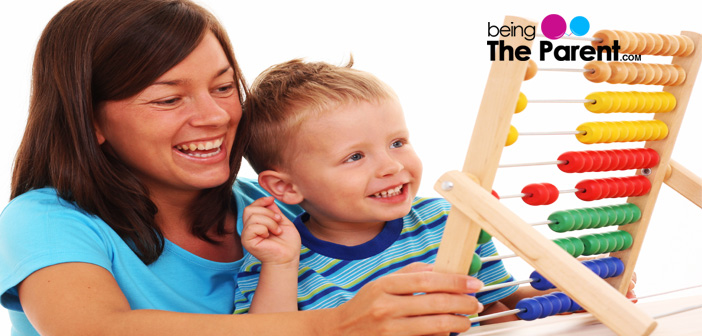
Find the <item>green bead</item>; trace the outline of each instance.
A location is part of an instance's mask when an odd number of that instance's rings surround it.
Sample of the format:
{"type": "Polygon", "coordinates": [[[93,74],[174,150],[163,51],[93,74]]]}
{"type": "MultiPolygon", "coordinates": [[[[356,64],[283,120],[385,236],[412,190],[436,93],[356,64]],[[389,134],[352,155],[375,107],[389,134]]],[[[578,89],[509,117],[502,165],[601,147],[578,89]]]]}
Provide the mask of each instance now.
{"type": "Polygon", "coordinates": [[[491,240],[491,235],[486,232],[487,231],[481,230],[478,240],[477,244],[483,244],[491,240]]]}
{"type": "Polygon", "coordinates": [[[568,254],[573,255],[575,248],[572,243],[567,239],[569,238],[560,238],[553,241],[568,253],[568,254]]]}
{"type": "Polygon", "coordinates": [[[598,239],[600,243],[600,248],[599,248],[597,253],[595,254],[600,254],[605,253],[609,250],[610,242],[603,234],[594,234],[598,239]]]}
{"type": "Polygon", "coordinates": [[[579,214],[582,219],[582,225],[579,229],[587,229],[591,227],[592,225],[592,216],[590,216],[586,209],[576,209],[575,211],[579,214]]]}
{"type": "Polygon", "coordinates": [[[612,244],[607,252],[611,252],[620,251],[624,244],[624,240],[618,232],[619,231],[615,231],[613,232],[609,232],[604,234],[610,241],[612,244]]]}
{"type": "Polygon", "coordinates": [[[640,208],[636,205],[634,204],[628,203],[629,207],[633,214],[633,217],[630,223],[633,223],[639,221],[641,217],[641,212],[640,208]]]}
{"type": "Polygon", "coordinates": [[[582,213],[581,213],[576,209],[572,210],[567,210],[568,212],[572,214],[574,221],[574,226],[573,230],[580,230],[585,228],[584,225],[584,219],[582,213]]]}
{"type": "Polygon", "coordinates": [[[480,270],[482,266],[482,263],[479,256],[475,253],[474,252],[468,275],[473,275],[477,274],[480,270]]]}
{"type": "Polygon", "coordinates": [[[611,235],[603,234],[604,238],[605,239],[606,239],[608,244],[608,248],[607,249],[603,251],[603,253],[607,253],[611,252],[616,251],[616,250],[618,243],[616,236],[617,235],[611,235]]]}
{"type": "Polygon", "coordinates": [[[577,258],[583,254],[584,250],[585,249],[582,241],[578,238],[574,237],[570,237],[569,240],[573,245],[574,247],[574,251],[572,255],[577,258]]]}
{"type": "Polygon", "coordinates": [[[590,225],[586,228],[595,228],[599,227],[600,223],[600,215],[599,213],[596,209],[592,208],[587,208],[583,210],[585,210],[587,214],[590,218],[590,225]]]}
{"type": "Polygon", "coordinates": [[[556,222],[548,225],[552,231],[561,233],[573,230],[574,224],[573,216],[569,212],[563,211],[556,211],[549,216],[548,220],[556,222]]]}
{"type": "Polygon", "coordinates": [[[601,228],[603,227],[610,226],[611,224],[610,217],[611,217],[607,211],[607,210],[602,207],[597,207],[599,208],[594,208],[596,212],[597,212],[600,219],[600,222],[597,228],[601,228]]]}
{"type": "Polygon", "coordinates": [[[579,238],[583,244],[584,248],[583,255],[592,255],[599,254],[600,244],[600,242],[598,238],[593,235],[586,235],[579,237],[579,238]]]}
{"type": "Polygon", "coordinates": [[[627,217],[628,217],[626,212],[622,207],[618,206],[612,206],[612,207],[617,214],[617,220],[615,224],[615,225],[620,226],[626,224],[627,217]]]}
{"type": "Polygon", "coordinates": [[[622,249],[620,250],[625,250],[629,248],[630,248],[633,243],[633,239],[630,233],[626,231],[621,231],[620,229],[620,234],[623,238],[624,243],[622,249]]]}
{"type": "Polygon", "coordinates": [[[624,212],[626,216],[625,220],[623,225],[632,223],[633,217],[634,219],[634,214],[630,207],[629,208],[628,204],[623,204],[625,205],[620,205],[621,208],[624,212]]]}

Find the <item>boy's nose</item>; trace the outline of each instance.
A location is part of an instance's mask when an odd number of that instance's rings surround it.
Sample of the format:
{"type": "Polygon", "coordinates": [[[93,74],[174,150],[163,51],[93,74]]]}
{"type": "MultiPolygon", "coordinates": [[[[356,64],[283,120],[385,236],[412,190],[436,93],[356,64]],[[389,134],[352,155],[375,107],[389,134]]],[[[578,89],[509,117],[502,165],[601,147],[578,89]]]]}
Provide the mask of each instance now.
{"type": "Polygon", "coordinates": [[[402,170],[405,166],[400,161],[386,154],[379,165],[378,173],[378,177],[382,177],[389,176],[396,174],[402,170]]]}

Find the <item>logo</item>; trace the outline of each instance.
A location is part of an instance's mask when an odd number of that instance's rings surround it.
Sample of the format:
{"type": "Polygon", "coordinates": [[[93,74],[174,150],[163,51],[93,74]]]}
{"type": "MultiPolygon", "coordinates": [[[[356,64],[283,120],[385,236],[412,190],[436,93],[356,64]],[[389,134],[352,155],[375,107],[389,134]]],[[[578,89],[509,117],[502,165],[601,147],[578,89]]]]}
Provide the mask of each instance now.
{"type": "MultiPolygon", "coordinates": [[[[556,40],[559,39],[565,35],[567,28],[566,22],[564,18],[557,14],[550,14],[543,19],[541,23],[541,30],[544,36],[552,40],[556,40]]],[[[567,35],[583,36],[589,32],[590,24],[586,18],[582,16],[577,16],[571,20],[569,25],[571,33],[567,35]]]]}
{"type": "MultiPolygon", "coordinates": [[[[558,61],[575,61],[580,60],[589,61],[596,60],[619,61],[619,41],[614,41],[612,46],[599,45],[595,47],[591,45],[582,43],[575,45],[554,45],[550,40],[557,40],[563,38],[570,27],[569,35],[582,36],[588,33],[590,29],[590,23],[587,18],[580,16],[573,18],[568,25],[565,19],[557,14],[550,14],[541,21],[541,32],[548,40],[541,40],[538,45],[538,58],[543,62],[549,53],[558,61]]],[[[526,61],[537,55],[533,55],[530,47],[526,45],[505,45],[503,40],[487,40],[490,51],[490,61],[496,61],[513,60],[526,61]]],[[[521,37],[528,41],[532,41],[536,36],[536,27],[532,25],[523,26],[514,24],[514,22],[500,26],[494,25],[488,22],[488,37],[521,37]]]]}

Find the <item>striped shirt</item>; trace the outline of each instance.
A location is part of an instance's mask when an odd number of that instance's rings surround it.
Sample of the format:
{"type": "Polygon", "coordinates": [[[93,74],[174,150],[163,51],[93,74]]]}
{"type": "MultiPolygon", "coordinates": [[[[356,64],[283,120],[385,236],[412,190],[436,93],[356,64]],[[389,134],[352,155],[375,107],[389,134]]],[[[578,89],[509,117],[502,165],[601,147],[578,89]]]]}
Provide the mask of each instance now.
{"type": "MultiPolygon", "coordinates": [[[[311,234],[304,224],[309,215],[305,213],[295,219],[294,223],[300,233],[302,243],[298,276],[298,310],[305,310],[335,307],[351,299],[365,284],[414,262],[434,263],[450,207],[449,203],[442,199],[415,198],[410,213],[402,218],[387,222],[382,231],[373,239],[363,244],[355,246],[344,246],[318,239],[311,234]]],[[[237,280],[238,287],[235,294],[235,313],[239,314],[248,312],[258,281],[261,265],[260,261],[248,253],[244,259],[237,280]]],[[[485,262],[476,276],[486,285],[512,281],[511,275],[507,273],[501,261],[485,262]]],[[[476,294],[482,304],[494,302],[516,292],[516,286],[476,294]]],[[[491,241],[477,247],[476,253],[482,257],[493,255],[498,253],[491,241]]]]}

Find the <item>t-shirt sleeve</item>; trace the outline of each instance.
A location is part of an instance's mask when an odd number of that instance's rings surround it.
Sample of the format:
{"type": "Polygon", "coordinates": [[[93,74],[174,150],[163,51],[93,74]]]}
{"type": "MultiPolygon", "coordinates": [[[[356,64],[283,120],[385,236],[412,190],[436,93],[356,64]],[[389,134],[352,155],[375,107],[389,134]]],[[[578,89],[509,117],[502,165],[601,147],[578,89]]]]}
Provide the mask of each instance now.
{"type": "MultiPolygon", "coordinates": [[[[259,198],[263,197],[272,196],[259,185],[257,181],[247,178],[238,178],[233,187],[233,192],[237,207],[237,229],[240,234],[243,227],[243,221],[242,217],[244,208],[259,198]]],[[[296,205],[285,204],[276,200],[277,207],[278,206],[283,214],[292,221],[303,212],[302,208],[296,205]]]]}
{"type": "Polygon", "coordinates": [[[2,306],[11,310],[22,311],[17,292],[16,286],[32,273],[44,267],[67,262],[81,262],[94,264],[110,270],[111,260],[110,251],[104,241],[106,234],[94,223],[98,219],[79,210],[72,204],[60,199],[50,188],[26,193],[14,199],[0,214],[0,289],[2,306]]]}
{"type": "Polygon", "coordinates": [[[235,307],[234,314],[243,314],[248,313],[253,298],[254,292],[257,288],[259,276],[261,268],[261,262],[252,255],[247,253],[243,261],[237,277],[237,286],[235,292],[235,307]]]}

